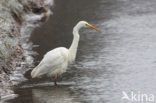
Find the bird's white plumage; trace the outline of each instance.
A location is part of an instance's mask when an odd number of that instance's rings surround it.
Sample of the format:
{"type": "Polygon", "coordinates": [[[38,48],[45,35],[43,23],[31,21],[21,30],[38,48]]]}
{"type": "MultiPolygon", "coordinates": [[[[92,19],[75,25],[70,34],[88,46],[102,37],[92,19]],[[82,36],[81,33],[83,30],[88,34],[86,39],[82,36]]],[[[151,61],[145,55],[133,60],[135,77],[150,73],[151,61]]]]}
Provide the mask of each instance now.
{"type": "Polygon", "coordinates": [[[65,72],[66,71],[69,60],[68,61],[69,53],[68,49],[67,49],[63,47],[59,47],[59,48],[54,49],[48,52],[44,55],[44,57],[40,63],[36,68],[34,68],[31,74],[31,75],[33,78],[38,77],[39,77],[46,74],[46,75],[51,76],[55,75],[56,74],[60,75],[61,74],[65,72]]]}

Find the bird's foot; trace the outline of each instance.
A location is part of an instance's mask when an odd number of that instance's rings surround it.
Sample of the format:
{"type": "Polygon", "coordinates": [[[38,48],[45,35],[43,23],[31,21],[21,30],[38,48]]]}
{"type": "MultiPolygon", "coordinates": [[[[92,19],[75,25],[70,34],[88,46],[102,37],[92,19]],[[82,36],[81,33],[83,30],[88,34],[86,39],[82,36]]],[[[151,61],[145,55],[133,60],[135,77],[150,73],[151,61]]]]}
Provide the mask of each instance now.
{"type": "Polygon", "coordinates": [[[57,82],[56,81],[54,82],[55,86],[57,86],[57,82]]]}
{"type": "Polygon", "coordinates": [[[57,86],[57,82],[58,74],[56,74],[54,79],[54,83],[56,87],[57,86]]]}

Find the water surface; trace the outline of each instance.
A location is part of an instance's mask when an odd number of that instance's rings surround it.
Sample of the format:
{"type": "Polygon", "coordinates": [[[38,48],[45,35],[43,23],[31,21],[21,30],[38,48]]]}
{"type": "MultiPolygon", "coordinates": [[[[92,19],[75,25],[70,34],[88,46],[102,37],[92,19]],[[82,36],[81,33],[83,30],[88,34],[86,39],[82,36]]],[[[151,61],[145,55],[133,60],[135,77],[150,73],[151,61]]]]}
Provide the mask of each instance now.
{"type": "MultiPolygon", "coordinates": [[[[61,78],[58,87],[53,86],[53,83],[46,79],[41,81],[39,80],[28,82],[19,88],[17,88],[16,93],[20,95],[15,99],[10,101],[10,103],[126,103],[132,103],[132,101],[126,100],[121,100],[123,91],[127,93],[129,97],[131,92],[138,94],[148,94],[146,95],[152,94],[156,96],[156,75],[155,77],[156,71],[156,0],[66,0],[64,1],[60,0],[56,0],[54,10],[53,9],[54,14],[46,24],[36,30],[32,35],[31,40],[35,45],[39,45],[39,47],[33,50],[40,54],[34,58],[36,58],[36,63],[41,60],[44,54],[48,51],[56,47],[61,46],[69,47],[71,43],[72,39],[72,28],[77,22],[81,20],[85,20],[97,27],[100,28],[101,32],[97,32],[93,30],[89,29],[84,29],[80,31],[81,37],[79,45],[77,58],[75,63],[70,68],[61,78]]],[[[146,103],[146,101],[141,102],[146,103]]]]}

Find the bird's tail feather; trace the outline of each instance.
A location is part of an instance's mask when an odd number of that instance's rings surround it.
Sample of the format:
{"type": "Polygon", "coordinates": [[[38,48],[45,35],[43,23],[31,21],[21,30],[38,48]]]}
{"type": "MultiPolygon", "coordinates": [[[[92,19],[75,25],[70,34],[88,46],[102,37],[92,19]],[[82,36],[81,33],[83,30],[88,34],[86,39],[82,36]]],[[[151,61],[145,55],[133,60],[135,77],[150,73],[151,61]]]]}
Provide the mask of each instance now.
{"type": "Polygon", "coordinates": [[[31,77],[34,78],[38,75],[36,75],[37,73],[37,67],[33,69],[31,73],[31,77]]]}
{"type": "Polygon", "coordinates": [[[32,78],[41,77],[44,73],[44,71],[42,71],[42,68],[44,68],[44,65],[42,65],[43,63],[42,62],[32,70],[31,75],[32,78]]]}

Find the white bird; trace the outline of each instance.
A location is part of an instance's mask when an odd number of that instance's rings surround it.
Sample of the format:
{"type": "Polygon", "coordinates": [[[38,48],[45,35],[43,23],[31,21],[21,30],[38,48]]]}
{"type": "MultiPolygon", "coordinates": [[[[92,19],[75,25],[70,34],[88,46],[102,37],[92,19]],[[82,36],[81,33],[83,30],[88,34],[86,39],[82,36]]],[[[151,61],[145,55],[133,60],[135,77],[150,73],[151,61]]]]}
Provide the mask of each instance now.
{"type": "Polygon", "coordinates": [[[56,86],[57,85],[57,81],[58,75],[59,77],[62,73],[66,72],[68,64],[72,63],[75,60],[78,46],[80,36],[79,34],[79,30],[84,27],[89,27],[98,31],[99,29],[96,28],[85,21],[80,21],[73,29],[73,37],[74,35],[72,43],[69,49],[68,49],[64,47],[59,47],[52,50],[48,52],[44,55],[44,57],[39,64],[39,65],[34,68],[31,73],[32,78],[41,77],[41,76],[46,75],[50,77],[54,76],[54,81],[56,86]]]}

